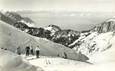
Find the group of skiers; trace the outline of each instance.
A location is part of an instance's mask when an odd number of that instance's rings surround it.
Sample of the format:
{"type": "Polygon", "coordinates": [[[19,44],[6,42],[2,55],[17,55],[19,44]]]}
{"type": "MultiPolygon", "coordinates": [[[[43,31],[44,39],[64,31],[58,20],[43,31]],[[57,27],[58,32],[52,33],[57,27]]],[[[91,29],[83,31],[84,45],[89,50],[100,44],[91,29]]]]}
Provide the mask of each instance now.
{"type": "MultiPolygon", "coordinates": [[[[34,48],[31,46],[27,46],[25,49],[25,55],[27,56],[32,55],[36,55],[36,58],[39,58],[40,51],[39,46],[38,46],[34,48]]],[[[21,48],[19,46],[16,51],[17,54],[20,55],[21,55],[21,48]]]]}

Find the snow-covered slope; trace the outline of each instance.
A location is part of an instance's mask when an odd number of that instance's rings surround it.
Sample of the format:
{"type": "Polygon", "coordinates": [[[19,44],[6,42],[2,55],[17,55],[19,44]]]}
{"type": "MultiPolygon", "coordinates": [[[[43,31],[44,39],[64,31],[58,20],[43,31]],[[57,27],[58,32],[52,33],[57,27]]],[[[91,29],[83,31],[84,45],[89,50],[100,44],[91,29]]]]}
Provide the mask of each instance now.
{"type": "Polygon", "coordinates": [[[40,38],[32,36],[19,30],[18,30],[15,28],[3,22],[0,22],[0,47],[3,48],[7,48],[9,50],[13,50],[11,51],[15,52],[16,48],[20,46],[22,49],[22,51],[23,53],[26,46],[30,46],[30,45],[34,47],[39,46],[40,48],[40,53],[41,55],[50,56],[55,56],[64,57],[64,51],[67,55],[67,58],[70,59],[78,60],[83,61],[89,60],[88,59],[85,55],[77,53],[73,50],[64,46],[60,44],[55,43],[43,38],[40,38]]]}
{"type": "MultiPolygon", "coordinates": [[[[101,52],[97,52],[97,53],[92,55],[91,57],[90,55],[90,60],[88,61],[92,63],[93,64],[89,64],[82,62],[76,61],[65,59],[59,58],[55,57],[57,58],[47,57],[42,57],[39,59],[31,59],[35,57],[29,57],[28,59],[31,64],[37,66],[39,66],[40,63],[40,67],[41,67],[46,71],[115,71],[115,67],[114,69],[115,63],[115,37],[111,37],[113,38],[110,40],[111,45],[112,44],[111,48],[109,48],[105,51],[101,52]]],[[[106,38],[110,36],[111,34],[111,32],[110,32],[106,34],[101,34],[100,36],[106,36],[106,38]]],[[[103,40],[99,41],[101,42],[103,40]]],[[[102,40],[103,38],[101,37],[102,40]]],[[[101,44],[103,44],[102,42],[101,44]]]]}
{"type": "MultiPolygon", "coordinates": [[[[115,61],[115,56],[114,58],[115,54],[115,36],[113,37],[112,38],[108,44],[110,44],[111,46],[111,48],[109,48],[105,51],[103,52],[99,52],[91,56],[89,61],[95,63],[99,63],[97,64],[102,63],[110,63],[108,62],[114,63],[115,61]]],[[[107,44],[103,45],[106,46],[106,45],[107,44]]],[[[108,45],[108,46],[109,46],[110,45],[108,45]]],[[[105,46],[105,48],[106,48],[106,47],[105,46]]]]}
{"type": "Polygon", "coordinates": [[[79,52],[83,54],[84,54],[89,57],[94,54],[100,52],[104,51],[109,48],[111,48],[112,44],[112,42],[111,42],[113,39],[115,37],[113,32],[102,33],[100,34],[96,32],[91,33],[90,35],[79,41],[80,45],[76,46],[75,46],[74,50],[75,48],[78,53],[79,53],[79,52]]]}
{"type": "Polygon", "coordinates": [[[33,55],[32,57],[28,57],[27,59],[32,65],[39,66],[45,70],[46,71],[78,71],[80,68],[85,66],[86,67],[90,66],[92,65],[84,62],[77,61],[66,59],[61,58],[57,57],[46,57],[42,56],[38,59],[36,59],[33,55]]]}
{"type": "Polygon", "coordinates": [[[22,57],[12,53],[13,52],[10,52],[6,50],[0,49],[0,71],[43,71],[39,66],[38,68],[32,65],[28,62],[26,60],[22,59],[22,57]]]}
{"type": "MultiPolygon", "coordinates": [[[[37,58],[33,56],[31,57],[27,57],[27,59],[30,63],[31,64],[37,66],[39,66],[45,70],[43,71],[115,71],[114,65],[115,67],[115,60],[114,62],[111,58],[108,62],[108,59],[106,59],[102,58],[104,59],[99,62],[98,59],[101,60],[99,59],[101,58],[96,59],[98,58],[93,57],[96,58],[92,60],[96,60],[95,59],[98,60],[92,64],[90,64],[82,62],[71,60],[61,58],[57,57],[48,57],[40,56],[40,58],[39,59],[35,59],[37,58]]],[[[109,51],[110,55],[109,54],[110,58],[112,55],[110,54],[114,52],[112,51],[111,53],[111,50],[109,51]]],[[[107,58],[107,56],[103,54],[105,58],[106,57],[107,58]]],[[[98,57],[100,57],[99,55],[98,57]]],[[[101,57],[103,57],[102,55],[101,57]]],[[[113,55],[114,57],[114,54],[113,55]]]]}

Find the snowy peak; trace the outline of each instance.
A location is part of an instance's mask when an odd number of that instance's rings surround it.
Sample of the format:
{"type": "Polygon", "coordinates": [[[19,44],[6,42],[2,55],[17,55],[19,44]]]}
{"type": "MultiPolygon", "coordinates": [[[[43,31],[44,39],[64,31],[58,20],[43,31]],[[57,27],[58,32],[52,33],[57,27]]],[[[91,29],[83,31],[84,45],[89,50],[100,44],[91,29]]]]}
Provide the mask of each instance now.
{"type": "Polygon", "coordinates": [[[81,53],[89,57],[94,54],[96,53],[106,51],[109,47],[110,49],[112,45],[113,45],[111,41],[112,41],[115,42],[115,41],[113,41],[113,40],[115,36],[114,33],[115,35],[114,31],[115,33],[115,18],[113,18],[106,20],[106,21],[101,24],[100,23],[97,27],[96,25],[93,29],[90,29],[92,30],[88,32],[88,31],[84,33],[80,33],[80,37],[68,46],[71,47],[75,47],[73,49],[77,51],[79,53],[81,53]]]}
{"type": "Polygon", "coordinates": [[[101,24],[95,27],[93,30],[98,32],[101,33],[111,32],[115,30],[115,18],[111,18],[107,20],[101,24]]]}

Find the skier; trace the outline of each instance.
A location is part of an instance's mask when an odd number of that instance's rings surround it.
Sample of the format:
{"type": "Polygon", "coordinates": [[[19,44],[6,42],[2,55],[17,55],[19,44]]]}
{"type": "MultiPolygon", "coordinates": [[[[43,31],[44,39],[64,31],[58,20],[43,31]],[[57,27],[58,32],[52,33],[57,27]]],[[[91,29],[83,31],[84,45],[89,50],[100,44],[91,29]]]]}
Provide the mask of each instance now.
{"type": "Polygon", "coordinates": [[[31,50],[30,48],[31,55],[34,55],[33,47],[31,45],[31,50]]]}
{"type": "Polygon", "coordinates": [[[40,58],[39,57],[40,50],[38,45],[35,49],[36,54],[36,58],[40,58]]]}
{"type": "Polygon", "coordinates": [[[21,55],[21,48],[19,46],[16,51],[17,54],[20,55],[21,55]]]}
{"type": "Polygon", "coordinates": [[[26,56],[29,56],[30,48],[28,45],[25,50],[26,52],[26,56]]]}

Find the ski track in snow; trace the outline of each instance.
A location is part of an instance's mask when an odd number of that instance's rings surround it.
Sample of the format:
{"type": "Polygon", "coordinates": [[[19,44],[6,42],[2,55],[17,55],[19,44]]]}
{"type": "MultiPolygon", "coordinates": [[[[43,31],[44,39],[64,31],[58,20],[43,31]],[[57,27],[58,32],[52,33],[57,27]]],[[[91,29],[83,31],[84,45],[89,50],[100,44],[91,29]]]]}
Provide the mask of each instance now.
{"type": "Polygon", "coordinates": [[[85,65],[86,66],[90,65],[90,64],[83,62],[71,60],[61,58],[57,57],[53,57],[39,56],[41,57],[37,59],[35,56],[32,56],[26,57],[22,56],[27,59],[30,63],[31,64],[35,66],[38,66],[42,68],[46,71],[72,71],[76,70],[76,67],[77,65],[80,66],[78,65],[83,66],[85,65]]]}
{"type": "MultiPolygon", "coordinates": [[[[30,63],[31,64],[35,66],[38,66],[44,69],[44,71],[115,71],[114,65],[115,67],[115,62],[113,61],[104,63],[90,64],[83,62],[71,60],[61,58],[57,57],[53,57],[39,56],[41,57],[37,59],[35,56],[28,56],[30,57],[26,57],[26,58],[30,63]]],[[[25,58],[24,55],[23,57],[25,58]]]]}

